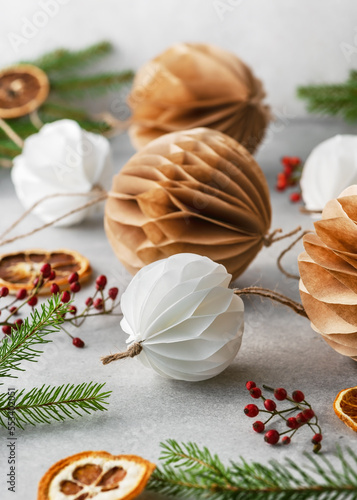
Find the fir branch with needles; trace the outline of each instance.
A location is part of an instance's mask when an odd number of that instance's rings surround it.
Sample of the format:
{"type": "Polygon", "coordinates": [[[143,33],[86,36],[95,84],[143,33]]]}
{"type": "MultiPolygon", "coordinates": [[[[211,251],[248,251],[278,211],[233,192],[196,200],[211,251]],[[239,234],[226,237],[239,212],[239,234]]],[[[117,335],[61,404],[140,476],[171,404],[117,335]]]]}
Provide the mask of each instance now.
{"type": "Polygon", "coordinates": [[[343,452],[339,447],[337,452],[338,466],[333,465],[324,455],[317,457],[304,452],[304,458],[306,463],[304,467],[287,458],[282,464],[272,459],[267,465],[255,462],[249,463],[242,458],[237,462],[232,461],[229,466],[224,466],[217,455],[213,455],[207,448],[201,448],[195,443],[180,444],[174,440],[169,440],[161,444],[162,453],[160,458],[162,465],[157,468],[151,477],[148,489],[167,495],[183,498],[207,498],[218,500],[298,500],[306,499],[325,500],[351,500],[357,497],[357,455],[349,447],[343,452]]]}
{"type": "Polygon", "coordinates": [[[298,97],[307,101],[307,108],[309,112],[325,115],[342,116],[346,121],[353,122],[357,120],[357,71],[351,71],[346,82],[338,84],[327,84],[302,86],[298,87],[297,92],[298,97]]]}
{"type": "Polygon", "coordinates": [[[114,90],[122,86],[131,82],[134,75],[132,71],[128,70],[120,73],[106,73],[98,75],[78,76],[65,79],[58,79],[51,82],[51,92],[57,95],[64,97],[74,96],[77,98],[84,98],[86,93],[93,93],[98,94],[106,92],[109,89],[114,90]]]}
{"type": "Polygon", "coordinates": [[[103,391],[104,384],[89,382],[75,386],[72,384],[62,385],[57,387],[44,385],[40,388],[34,388],[27,392],[24,389],[16,393],[14,402],[8,403],[8,393],[0,394],[0,426],[7,428],[9,420],[13,421],[14,425],[20,429],[24,429],[24,425],[28,424],[35,425],[41,423],[45,423],[50,424],[53,420],[58,421],[62,421],[68,418],[72,419],[76,416],[80,416],[98,411],[105,411],[111,391],[103,391]]]}
{"type": "MultiPolygon", "coordinates": [[[[62,304],[59,295],[50,297],[46,303],[42,304],[40,309],[34,309],[29,318],[26,318],[21,326],[16,329],[13,328],[10,336],[5,336],[0,344],[0,380],[4,377],[13,378],[17,378],[11,371],[25,371],[21,365],[23,361],[33,362],[37,361],[42,352],[39,346],[51,342],[47,335],[59,331],[65,314],[68,310],[68,304],[62,304]]],[[[0,381],[0,385],[4,383],[0,381]]]]}

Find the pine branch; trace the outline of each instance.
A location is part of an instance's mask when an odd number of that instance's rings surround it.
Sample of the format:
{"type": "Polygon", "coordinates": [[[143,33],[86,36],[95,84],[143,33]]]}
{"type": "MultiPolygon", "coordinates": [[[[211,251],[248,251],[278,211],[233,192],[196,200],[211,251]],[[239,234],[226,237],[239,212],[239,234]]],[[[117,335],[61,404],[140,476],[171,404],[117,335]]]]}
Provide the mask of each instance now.
{"type": "Polygon", "coordinates": [[[81,109],[68,107],[59,103],[51,102],[47,101],[39,110],[39,116],[44,123],[48,123],[55,120],[67,118],[75,120],[80,126],[86,130],[93,132],[102,134],[111,130],[111,126],[104,122],[92,119],[86,111],[81,109]]]}
{"type": "Polygon", "coordinates": [[[66,79],[51,81],[51,88],[52,92],[63,97],[75,96],[77,98],[82,98],[87,96],[83,93],[93,93],[98,94],[107,92],[109,87],[111,91],[119,88],[125,84],[130,83],[134,75],[133,71],[128,70],[117,73],[107,73],[78,77],[78,76],[66,79]]]}
{"type": "Polygon", "coordinates": [[[200,449],[195,443],[178,444],[174,439],[161,444],[163,451],[161,457],[163,464],[161,468],[157,468],[150,480],[148,488],[155,491],[166,495],[177,496],[181,498],[210,498],[218,500],[299,500],[308,498],[321,500],[354,499],[357,495],[357,454],[347,447],[348,460],[340,449],[338,449],[339,469],[334,466],[323,456],[317,458],[307,453],[303,454],[308,465],[305,469],[288,458],[283,464],[273,460],[266,465],[254,462],[249,464],[241,458],[239,462],[231,462],[230,467],[225,467],[216,455],[212,455],[207,448],[200,449]]]}
{"type": "Polygon", "coordinates": [[[351,71],[348,79],[345,83],[329,85],[320,85],[302,86],[297,89],[297,96],[307,101],[307,108],[309,112],[330,115],[339,115],[348,121],[353,121],[357,120],[357,71],[351,71]]]}
{"type": "Polygon", "coordinates": [[[18,378],[10,371],[25,371],[21,366],[22,361],[36,362],[43,351],[38,348],[39,345],[45,344],[52,341],[46,337],[50,334],[59,331],[61,325],[63,321],[62,317],[68,310],[69,304],[62,304],[59,295],[51,297],[46,303],[41,305],[41,309],[36,309],[31,313],[30,320],[27,317],[19,329],[13,329],[11,336],[5,336],[0,345],[0,377],[18,378]]]}
{"type": "Polygon", "coordinates": [[[90,64],[104,56],[108,55],[112,49],[110,42],[102,41],[85,49],[77,51],[72,51],[65,49],[58,49],[45,55],[34,61],[29,62],[43,69],[46,73],[63,72],[69,71],[75,69],[76,71],[79,67],[83,67],[90,64]]]}
{"type": "Polygon", "coordinates": [[[102,390],[105,384],[100,384],[91,382],[82,384],[75,386],[72,384],[63,385],[56,387],[43,385],[41,388],[35,388],[26,393],[24,389],[16,394],[15,400],[10,406],[8,400],[10,396],[6,393],[0,394],[0,425],[7,428],[9,420],[14,421],[16,427],[23,429],[25,424],[35,425],[39,423],[45,423],[50,424],[53,420],[58,421],[62,421],[68,418],[72,419],[76,416],[81,416],[97,411],[105,411],[108,404],[107,400],[112,391],[103,392],[102,390]]]}

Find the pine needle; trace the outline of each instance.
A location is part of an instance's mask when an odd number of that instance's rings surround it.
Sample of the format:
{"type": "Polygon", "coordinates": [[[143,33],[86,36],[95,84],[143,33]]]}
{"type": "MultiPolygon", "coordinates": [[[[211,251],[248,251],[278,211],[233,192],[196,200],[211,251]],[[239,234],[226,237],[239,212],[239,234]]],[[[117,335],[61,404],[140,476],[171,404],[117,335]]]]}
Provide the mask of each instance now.
{"type": "Polygon", "coordinates": [[[107,92],[109,90],[115,90],[126,84],[131,82],[134,74],[131,70],[129,70],[116,73],[105,73],[97,75],[81,76],[72,77],[67,79],[58,79],[54,81],[51,81],[51,90],[54,94],[67,97],[74,96],[77,98],[82,98],[87,96],[84,93],[94,93],[98,94],[107,92]]]}
{"type": "MultiPolygon", "coordinates": [[[[12,329],[12,336],[5,336],[0,344],[0,381],[2,377],[17,378],[11,371],[25,371],[21,365],[23,361],[36,362],[43,351],[38,346],[51,342],[47,337],[50,333],[58,332],[63,321],[62,315],[68,311],[68,304],[61,304],[60,295],[56,295],[48,299],[41,307],[36,309],[31,313],[30,318],[26,318],[21,326],[17,329],[12,329]]],[[[1,381],[0,385],[4,385],[1,381]]]]}
{"type": "Polygon", "coordinates": [[[71,70],[86,66],[107,55],[112,51],[112,45],[108,41],[103,41],[78,51],[72,51],[61,48],[49,53],[30,63],[42,68],[46,73],[63,72],[71,71],[71,70]]]}
{"type": "Polygon", "coordinates": [[[35,388],[26,393],[24,389],[16,393],[15,400],[10,407],[8,401],[9,397],[8,393],[0,394],[0,425],[6,428],[9,420],[13,420],[17,428],[24,429],[25,424],[35,425],[41,423],[45,423],[49,424],[53,421],[62,421],[67,418],[72,419],[76,416],[81,416],[93,412],[106,410],[107,400],[112,391],[103,392],[102,390],[105,384],[100,384],[91,382],[82,384],[75,386],[72,384],[62,385],[57,387],[44,385],[40,388],[35,388]]]}
{"type": "Polygon", "coordinates": [[[217,455],[212,455],[207,448],[200,448],[194,443],[180,444],[174,440],[161,443],[162,449],[161,461],[163,466],[157,468],[151,478],[148,488],[162,494],[174,496],[181,498],[208,498],[218,500],[298,500],[304,499],[331,500],[351,500],[357,498],[357,456],[351,449],[347,448],[345,454],[338,448],[339,469],[335,467],[323,456],[316,457],[304,452],[305,461],[308,465],[303,468],[291,460],[287,459],[282,463],[271,461],[266,465],[255,462],[248,463],[242,458],[237,462],[232,462],[228,467],[224,466],[217,455]]]}

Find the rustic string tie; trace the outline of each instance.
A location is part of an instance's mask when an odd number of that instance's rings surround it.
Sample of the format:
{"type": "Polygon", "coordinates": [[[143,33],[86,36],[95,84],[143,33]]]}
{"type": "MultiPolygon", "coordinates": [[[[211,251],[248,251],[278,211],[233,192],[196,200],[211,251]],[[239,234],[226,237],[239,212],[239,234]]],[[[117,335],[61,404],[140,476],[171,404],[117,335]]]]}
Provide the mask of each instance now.
{"type": "Polygon", "coordinates": [[[127,351],[115,353],[101,358],[102,364],[106,365],[114,361],[127,358],[129,357],[132,358],[140,354],[143,349],[141,342],[135,342],[128,347],[127,351]]]}
{"type": "Polygon", "coordinates": [[[282,229],[278,228],[274,230],[269,234],[265,235],[263,238],[263,242],[264,246],[269,247],[274,243],[284,239],[292,236],[299,232],[301,229],[300,225],[298,227],[288,233],[284,234],[280,236],[276,237],[276,235],[282,233],[282,229]]]}

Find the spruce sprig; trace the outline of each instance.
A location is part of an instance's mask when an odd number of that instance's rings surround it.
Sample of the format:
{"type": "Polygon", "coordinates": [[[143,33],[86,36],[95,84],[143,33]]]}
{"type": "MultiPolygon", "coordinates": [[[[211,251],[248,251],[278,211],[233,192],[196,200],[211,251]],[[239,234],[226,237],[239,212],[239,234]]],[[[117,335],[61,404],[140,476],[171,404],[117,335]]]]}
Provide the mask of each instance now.
{"type": "Polygon", "coordinates": [[[35,425],[39,423],[45,423],[49,424],[53,420],[58,421],[62,421],[68,418],[73,419],[75,415],[81,416],[85,413],[89,414],[96,411],[102,411],[106,410],[107,400],[112,391],[103,392],[102,390],[105,384],[100,384],[91,382],[81,384],[76,386],[72,384],[62,385],[57,387],[44,385],[40,388],[34,388],[28,392],[22,390],[16,394],[14,403],[9,406],[7,393],[0,394],[0,425],[7,428],[9,420],[12,420],[18,428],[24,429],[25,424],[35,425]]]}
{"type": "Polygon", "coordinates": [[[113,47],[109,41],[103,41],[90,46],[82,50],[74,51],[62,48],[56,49],[56,50],[42,56],[38,59],[29,63],[33,64],[37,66],[47,73],[60,72],[66,72],[86,66],[107,55],[111,52],[113,47]]]}
{"type": "Polygon", "coordinates": [[[307,108],[309,112],[327,115],[337,115],[341,116],[347,121],[357,121],[357,82],[356,71],[351,71],[346,82],[339,84],[333,84],[301,86],[297,88],[297,96],[307,101],[307,108]]]}
{"type": "MultiPolygon", "coordinates": [[[[36,309],[31,313],[30,318],[26,318],[21,326],[17,329],[12,329],[12,336],[5,336],[0,345],[0,377],[18,378],[11,371],[25,371],[21,364],[23,361],[36,362],[43,351],[38,347],[52,341],[46,337],[50,334],[59,331],[61,325],[63,321],[63,316],[68,310],[68,304],[61,304],[60,295],[54,295],[43,304],[41,304],[41,308],[36,309]]],[[[1,381],[0,385],[4,385],[1,381]]]]}
{"type": "Polygon", "coordinates": [[[77,98],[82,98],[86,96],[82,92],[91,93],[103,93],[108,91],[108,89],[114,90],[121,87],[123,85],[131,82],[134,74],[130,69],[119,73],[106,73],[95,75],[78,76],[65,79],[58,79],[51,81],[51,92],[52,92],[63,97],[75,96],[77,98]]]}
{"type": "Polygon", "coordinates": [[[162,466],[157,468],[151,478],[148,488],[163,494],[185,498],[208,498],[219,500],[299,500],[308,498],[322,500],[355,499],[357,495],[357,456],[351,449],[347,448],[344,454],[340,448],[337,453],[339,468],[335,467],[324,455],[317,457],[304,452],[307,466],[300,466],[290,459],[286,459],[282,464],[272,459],[267,465],[255,462],[249,463],[242,458],[237,462],[231,462],[229,466],[224,466],[217,455],[212,455],[207,448],[200,448],[194,443],[180,444],[174,440],[169,440],[161,444],[163,450],[161,456],[162,466]]]}

